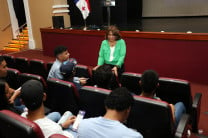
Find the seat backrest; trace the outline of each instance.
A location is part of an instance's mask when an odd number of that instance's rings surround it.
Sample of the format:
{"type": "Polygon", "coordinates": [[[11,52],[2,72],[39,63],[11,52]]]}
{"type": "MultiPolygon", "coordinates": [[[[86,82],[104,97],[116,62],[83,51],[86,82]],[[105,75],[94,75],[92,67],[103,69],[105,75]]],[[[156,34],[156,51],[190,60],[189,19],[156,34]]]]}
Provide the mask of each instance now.
{"type": "Polygon", "coordinates": [[[120,82],[122,86],[122,87],[126,87],[129,91],[138,95],[142,92],[142,90],[139,84],[139,82],[141,78],[142,74],[129,72],[125,72],[123,73],[122,73],[120,82]]]}
{"type": "Polygon", "coordinates": [[[43,77],[39,75],[27,73],[21,73],[20,72],[19,77],[20,86],[26,82],[27,81],[32,79],[40,81],[43,85],[45,90],[47,89],[47,85],[43,77]]]}
{"type": "Polygon", "coordinates": [[[88,66],[79,64],[78,63],[75,67],[75,72],[76,70],[75,76],[80,77],[91,78],[91,74],[88,66]]]}
{"type": "Polygon", "coordinates": [[[54,134],[49,137],[50,138],[69,138],[65,136],[60,134],[54,134]]]}
{"type": "Polygon", "coordinates": [[[135,102],[131,109],[131,111],[127,121],[127,126],[131,128],[135,129],[139,132],[141,132],[144,137],[145,138],[170,138],[174,136],[174,132],[175,132],[173,119],[171,111],[171,108],[168,103],[162,101],[146,98],[138,96],[134,96],[135,102]]]}
{"type": "Polygon", "coordinates": [[[190,83],[188,81],[184,80],[170,78],[160,77],[159,80],[159,86],[156,92],[157,97],[159,97],[164,101],[168,101],[166,102],[174,104],[180,101],[181,102],[183,102],[186,108],[187,113],[189,113],[190,115],[192,108],[192,97],[190,87],[190,83]]]}
{"type": "Polygon", "coordinates": [[[48,105],[51,109],[59,112],[62,114],[66,111],[70,111],[74,114],[76,115],[78,113],[79,105],[79,94],[74,84],[70,82],[65,81],[53,78],[47,80],[48,91],[47,94],[47,99],[49,104],[48,105]]]}
{"type": "Polygon", "coordinates": [[[46,81],[47,76],[47,72],[45,62],[43,60],[35,59],[30,59],[29,62],[29,66],[30,70],[29,70],[31,74],[36,74],[42,76],[46,81]]]}
{"type": "Polygon", "coordinates": [[[0,113],[0,137],[3,138],[44,138],[44,136],[39,126],[35,123],[27,119],[22,117],[19,115],[8,110],[1,110],[0,113]]]}
{"type": "Polygon", "coordinates": [[[1,56],[5,57],[4,58],[6,62],[8,67],[11,68],[15,68],[15,63],[14,56],[5,54],[1,56]]]}
{"type": "Polygon", "coordinates": [[[106,97],[111,91],[106,89],[93,87],[94,86],[84,86],[80,89],[79,93],[80,91],[80,109],[86,111],[85,118],[92,117],[100,116],[104,115],[105,111],[104,100],[106,97]]]}
{"type": "Polygon", "coordinates": [[[28,58],[24,57],[17,57],[13,58],[15,59],[15,68],[17,69],[22,73],[28,73],[29,71],[29,67],[28,58]]]}
{"type": "Polygon", "coordinates": [[[19,88],[20,84],[19,83],[19,79],[20,71],[16,69],[10,68],[8,68],[7,71],[7,75],[6,80],[10,87],[14,89],[15,89],[19,88]]]}

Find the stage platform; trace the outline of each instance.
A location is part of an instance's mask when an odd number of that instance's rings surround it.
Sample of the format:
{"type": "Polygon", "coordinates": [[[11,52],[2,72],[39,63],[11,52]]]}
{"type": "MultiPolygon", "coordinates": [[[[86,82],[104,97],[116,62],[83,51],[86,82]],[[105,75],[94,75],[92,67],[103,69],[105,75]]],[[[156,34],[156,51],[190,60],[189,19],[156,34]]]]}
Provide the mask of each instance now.
{"type": "MultiPolygon", "coordinates": [[[[145,32],[158,32],[162,31],[169,32],[181,32],[186,33],[184,32],[190,31],[194,33],[208,33],[208,17],[206,16],[202,17],[157,17],[151,18],[149,17],[143,18],[136,24],[131,24],[124,26],[119,26],[119,29],[123,31],[132,31],[139,30],[145,32]]],[[[93,25],[88,25],[86,26],[90,29],[88,30],[94,30],[98,29],[105,30],[107,26],[108,25],[99,26],[95,25],[91,24],[93,25]]],[[[81,29],[84,27],[82,26],[72,26],[73,29],[81,29]]]]}

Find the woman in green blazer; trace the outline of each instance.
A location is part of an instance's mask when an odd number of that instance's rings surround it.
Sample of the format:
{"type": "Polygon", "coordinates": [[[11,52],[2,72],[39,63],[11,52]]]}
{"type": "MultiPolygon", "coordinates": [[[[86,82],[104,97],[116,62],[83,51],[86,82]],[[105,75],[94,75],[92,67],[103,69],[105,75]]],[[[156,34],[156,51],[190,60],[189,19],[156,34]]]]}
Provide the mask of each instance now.
{"type": "Polygon", "coordinates": [[[116,26],[109,26],[107,32],[106,30],[106,35],[105,37],[106,39],[102,41],[99,53],[98,61],[97,66],[93,69],[95,70],[100,66],[104,64],[108,64],[111,65],[112,69],[117,77],[119,75],[124,71],[124,65],[123,67],[125,57],[126,55],[126,45],[124,40],[122,39],[118,29],[116,26]]]}

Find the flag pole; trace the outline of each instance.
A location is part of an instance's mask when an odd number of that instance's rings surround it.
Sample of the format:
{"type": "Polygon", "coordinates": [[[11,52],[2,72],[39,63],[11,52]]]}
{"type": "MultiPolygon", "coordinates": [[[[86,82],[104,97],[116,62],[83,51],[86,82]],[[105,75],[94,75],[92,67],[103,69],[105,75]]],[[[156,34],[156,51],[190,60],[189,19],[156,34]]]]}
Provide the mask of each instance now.
{"type": "Polygon", "coordinates": [[[86,19],[84,19],[84,26],[83,30],[87,30],[86,19]]]}

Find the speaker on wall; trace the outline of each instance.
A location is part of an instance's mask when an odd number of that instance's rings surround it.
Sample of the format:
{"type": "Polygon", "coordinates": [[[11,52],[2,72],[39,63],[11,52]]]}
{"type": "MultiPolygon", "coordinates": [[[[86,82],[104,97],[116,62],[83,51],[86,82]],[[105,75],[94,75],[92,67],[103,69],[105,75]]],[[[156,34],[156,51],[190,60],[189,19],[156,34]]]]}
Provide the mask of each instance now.
{"type": "Polygon", "coordinates": [[[64,17],[62,16],[52,16],[53,26],[53,28],[60,29],[60,28],[64,28],[64,17]]]}

